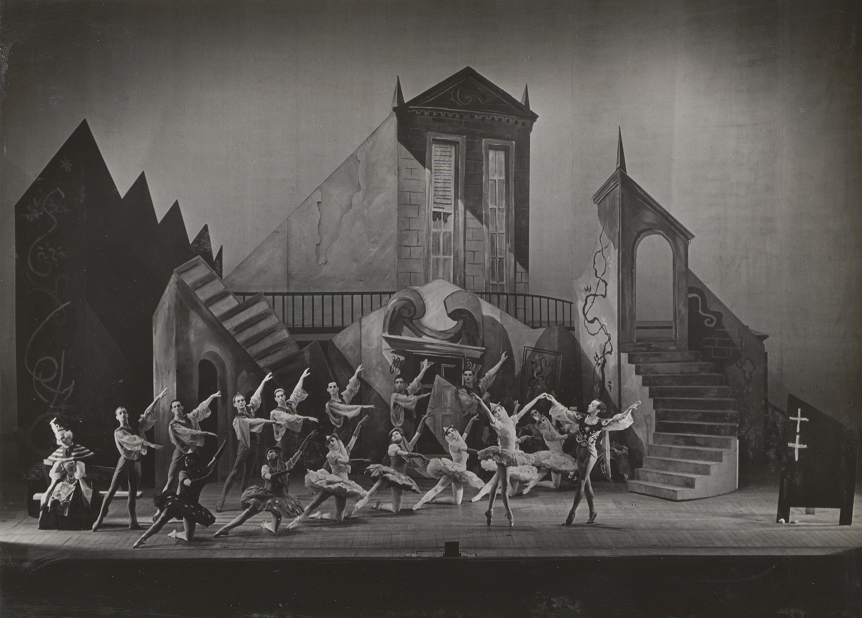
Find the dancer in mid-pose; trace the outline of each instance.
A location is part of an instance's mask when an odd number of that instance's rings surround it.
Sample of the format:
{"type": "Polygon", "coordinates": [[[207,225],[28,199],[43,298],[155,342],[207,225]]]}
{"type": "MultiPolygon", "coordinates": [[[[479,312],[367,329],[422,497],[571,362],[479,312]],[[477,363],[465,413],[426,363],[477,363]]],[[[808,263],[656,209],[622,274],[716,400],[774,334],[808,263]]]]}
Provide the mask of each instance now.
{"type": "Polygon", "coordinates": [[[222,493],[216,507],[217,513],[223,510],[226,497],[238,475],[241,479],[241,490],[245,490],[249,484],[253,465],[256,460],[261,431],[266,424],[274,424],[275,421],[255,417],[255,413],[261,404],[264,385],[273,378],[272,373],[268,373],[264,378],[250,400],[247,405],[244,395],[238,393],[234,396],[233,403],[236,410],[236,414],[233,420],[233,425],[238,441],[238,448],[234,466],[225,481],[222,493]]]}
{"type": "MultiPolygon", "coordinates": [[[[507,468],[531,463],[528,455],[518,450],[518,439],[516,433],[516,424],[501,405],[492,403],[493,411],[480,399],[474,395],[482,410],[486,413],[490,426],[498,436],[499,446],[493,446],[483,449],[478,453],[480,460],[494,460],[497,465],[497,477],[490,488],[489,495],[489,507],[485,514],[487,526],[491,525],[497,488],[500,484],[505,489],[509,481],[507,468]]],[[[509,522],[510,527],[514,525],[514,518],[509,505],[509,492],[504,489],[501,494],[506,517],[509,522]]]]}
{"type": "Polygon", "coordinates": [[[481,488],[483,484],[480,478],[473,473],[467,470],[466,465],[469,455],[469,451],[465,440],[474,422],[478,418],[478,414],[471,417],[461,435],[453,426],[444,428],[444,433],[451,459],[430,459],[426,469],[429,475],[440,480],[437,484],[430,490],[412,507],[414,511],[421,509],[425,504],[431,501],[450,484],[452,488],[452,504],[460,505],[463,498],[464,486],[469,485],[475,488],[481,488]]]}
{"type": "Polygon", "coordinates": [[[270,511],[273,523],[269,525],[264,520],[260,527],[276,535],[283,517],[296,517],[302,513],[302,507],[299,501],[288,493],[287,477],[299,459],[309,440],[317,432],[313,431],[305,439],[288,462],[284,462],[280,450],[276,447],[271,448],[266,452],[267,462],[262,468],[261,475],[265,482],[264,487],[252,485],[243,492],[240,503],[246,510],[215,533],[214,537],[227,536],[231,530],[241,525],[255,515],[263,511],[270,511]]]}
{"type": "Polygon", "coordinates": [[[177,494],[170,490],[157,495],[153,499],[160,515],[147,531],[133,544],[134,549],[144,545],[147,539],[156,534],[172,519],[181,519],[183,523],[183,532],[176,530],[170,533],[168,537],[189,542],[193,540],[197,523],[205,527],[215,522],[215,516],[205,507],[199,504],[200,494],[208,478],[213,472],[229,440],[225,440],[206,467],[201,466],[200,456],[194,451],[185,456],[183,469],[179,473],[177,494]]]}
{"type": "Polygon", "coordinates": [[[356,503],[350,514],[351,517],[368,503],[371,498],[377,491],[385,486],[389,486],[391,493],[391,504],[376,503],[373,508],[399,514],[401,508],[402,492],[407,490],[419,493],[418,485],[406,474],[410,458],[428,459],[424,455],[412,452],[430,415],[428,412],[418,423],[414,436],[408,443],[404,445],[404,436],[400,428],[393,428],[389,433],[390,443],[387,453],[391,466],[376,464],[367,467],[365,473],[374,478],[376,482],[363,498],[356,503]]]}
{"type": "Polygon", "coordinates": [[[284,389],[278,387],[273,394],[278,406],[270,412],[270,419],[275,423],[273,427],[274,439],[282,457],[286,458],[293,455],[296,436],[301,432],[304,421],[319,423],[317,418],[297,414],[297,405],[307,398],[308,394],[303,388],[304,380],[311,374],[307,368],[301,376],[289,399],[284,389]],[[288,445],[288,441],[293,442],[290,448],[288,445]]]}
{"type": "Polygon", "coordinates": [[[325,405],[325,412],[333,428],[333,432],[338,433],[341,440],[346,440],[350,429],[345,423],[345,419],[352,419],[359,415],[363,409],[373,409],[374,405],[357,405],[351,404],[353,397],[359,392],[360,386],[359,380],[363,367],[359,364],[344,390],[340,393],[336,382],[330,382],[326,388],[330,398],[325,405]]]}
{"type": "MultiPolygon", "coordinates": [[[[334,497],[336,506],[335,521],[343,522],[347,499],[359,499],[365,496],[365,491],[357,484],[348,478],[351,460],[350,454],[358,438],[362,425],[368,420],[368,416],[361,418],[354,430],[352,438],[346,447],[335,433],[327,438],[327,446],[329,450],[326,456],[326,464],[323,469],[315,471],[309,470],[306,475],[305,482],[307,488],[318,492],[306,509],[288,525],[286,529],[292,529],[296,527],[330,497],[334,497]]],[[[334,519],[329,514],[325,514],[319,519],[334,519]]]]}
{"type": "Polygon", "coordinates": [[[204,444],[206,436],[218,437],[215,433],[202,431],[200,427],[200,422],[208,418],[211,413],[209,406],[213,400],[221,396],[221,392],[216,392],[203,401],[191,412],[185,415],[182,403],[178,400],[172,401],[170,407],[173,417],[168,426],[168,437],[175,447],[169,467],[166,483],[162,491],[163,492],[176,488],[179,471],[186,454],[194,451],[200,454],[204,444]]]}
{"type": "Polygon", "coordinates": [[[109,490],[103,502],[97,519],[92,527],[92,531],[96,532],[102,524],[114,496],[118,489],[121,478],[125,476],[128,483],[128,497],[127,501],[129,516],[129,529],[136,530],[141,529],[137,521],[136,510],[137,489],[141,474],[140,459],[146,454],[147,448],[162,449],[161,445],[148,442],[144,437],[144,433],[152,427],[156,421],[154,412],[157,404],[168,392],[165,388],[146,409],[141,416],[138,422],[138,429],[135,433],[129,424],[129,416],[125,407],[118,407],[114,413],[120,426],[114,431],[115,445],[120,454],[111,483],[109,490]]]}
{"type": "Polygon", "coordinates": [[[577,472],[578,468],[577,463],[573,457],[563,452],[563,442],[568,438],[568,434],[562,434],[555,429],[549,419],[536,410],[532,410],[531,416],[536,424],[548,448],[544,450],[532,453],[533,464],[539,471],[536,480],[532,482],[523,490],[523,494],[527,494],[533,487],[537,485],[554,489],[559,489],[563,474],[571,476],[577,472]],[[549,472],[551,476],[552,481],[541,481],[549,472]]]}
{"type": "Polygon", "coordinates": [[[594,493],[591,485],[590,474],[598,458],[596,443],[602,432],[618,431],[629,427],[633,422],[632,413],[641,402],[637,402],[626,410],[609,418],[603,417],[607,412],[606,404],[594,399],[590,404],[586,414],[567,410],[549,394],[544,395],[553,405],[558,414],[563,413],[568,420],[578,426],[575,436],[578,445],[576,456],[579,476],[577,489],[571,509],[563,525],[569,526],[573,523],[576,511],[583,496],[585,493],[589,509],[589,518],[587,523],[593,523],[598,515],[594,507],[594,493]]]}
{"type": "MultiPolygon", "coordinates": [[[[413,421],[416,407],[418,402],[425,397],[430,397],[430,393],[415,395],[422,389],[422,379],[429,368],[434,364],[425,358],[420,365],[420,371],[408,386],[402,376],[396,377],[393,384],[394,390],[390,398],[390,419],[393,429],[399,429],[403,436],[412,436],[414,431],[413,421]]],[[[421,427],[421,421],[416,427],[421,427]]]]}
{"type": "Polygon", "coordinates": [[[79,530],[88,528],[95,518],[94,505],[94,493],[87,481],[85,464],[81,461],[95,455],[83,446],[74,444],[72,431],[62,427],[55,419],[50,423],[57,439],[58,448],[45,462],[53,465],[49,473],[51,483],[42,495],[38,523],[38,529],[64,529],[79,530]]]}

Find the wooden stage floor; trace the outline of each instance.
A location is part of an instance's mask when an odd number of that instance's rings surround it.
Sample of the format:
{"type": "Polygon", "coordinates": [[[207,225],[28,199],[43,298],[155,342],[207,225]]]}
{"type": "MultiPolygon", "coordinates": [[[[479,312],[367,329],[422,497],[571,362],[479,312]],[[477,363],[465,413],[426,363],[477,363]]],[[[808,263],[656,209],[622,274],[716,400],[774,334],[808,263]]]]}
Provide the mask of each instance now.
{"type": "MultiPolygon", "coordinates": [[[[0,548],[5,556],[72,558],[107,558],[120,560],[225,558],[230,559],[389,559],[433,558],[441,556],[445,542],[458,541],[462,558],[495,559],[687,557],[728,556],[821,556],[862,548],[862,518],[858,488],[852,526],[838,526],[838,510],[820,509],[810,516],[802,509],[792,509],[794,524],[776,525],[777,482],[763,482],[723,496],[686,502],[674,502],[626,492],[623,484],[595,483],[598,520],[592,525],[585,524],[588,514],[586,503],[581,504],[575,526],[561,527],[575,492],[570,484],[557,491],[541,488],[511,500],[516,524],[508,528],[499,499],[492,526],[486,527],[483,515],[488,499],[458,506],[430,504],[417,513],[409,509],[420,496],[405,493],[403,513],[396,515],[367,508],[345,524],[312,520],[293,531],[282,529],[276,537],[258,527],[270,518],[268,513],[259,514],[225,538],[213,539],[212,533],[239,513],[239,490],[233,490],[227,503],[232,509],[218,514],[216,524],[207,529],[198,528],[198,536],[192,544],[172,539],[166,534],[182,524],[170,524],[139,550],[131,546],[140,533],[126,529],[126,500],[115,500],[103,528],[97,534],[89,531],[40,531],[26,512],[22,486],[5,487],[0,515],[0,548]]],[[[153,512],[150,489],[145,491],[137,509],[140,523],[147,526],[153,512]]],[[[214,512],[221,484],[207,485],[200,501],[214,512]]],[[[293,478],[290,486],[305,505],[311,497],[299,478],[293,478]]],[[[388,500],[388,490],[372,499],[388,500]]],[[[423,491],[431,486],[431,480],[419,483],[423,491]]],[[[324,511],[335,509],[331,500],[324,504],[324,511]]],[[[466,498],[475,494],[468,488],[466,498]]]]}

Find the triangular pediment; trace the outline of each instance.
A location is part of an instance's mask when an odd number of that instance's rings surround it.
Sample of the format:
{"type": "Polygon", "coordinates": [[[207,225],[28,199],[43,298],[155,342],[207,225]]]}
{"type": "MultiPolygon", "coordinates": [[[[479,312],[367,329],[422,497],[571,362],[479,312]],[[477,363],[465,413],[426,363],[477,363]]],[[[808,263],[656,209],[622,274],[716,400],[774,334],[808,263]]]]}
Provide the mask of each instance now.
{"type": "Polygon", "coordinates": [[[469,67],[466,68],[427,90],[404,104],[401,109],[414,109],[445,110],[510,116],[529,119],[534,122],[538,117],[528,107],[469,67]]]}

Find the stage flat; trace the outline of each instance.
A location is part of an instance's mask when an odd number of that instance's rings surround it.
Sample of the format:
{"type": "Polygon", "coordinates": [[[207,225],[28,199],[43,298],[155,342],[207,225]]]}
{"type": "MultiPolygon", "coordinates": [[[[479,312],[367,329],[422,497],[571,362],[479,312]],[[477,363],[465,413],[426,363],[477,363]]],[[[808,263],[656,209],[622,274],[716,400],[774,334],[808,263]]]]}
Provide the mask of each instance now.
{"type": "MultiPolygon", "coordinates": [[[[179,521],[168,525],[138,550],[131,547],[141,532],[127,530],[125,499],[114,501],[101,531],[38,531],[36,520],[26,515],[23,486],[5,486],[0,517],[0,547],[5,556],[124,560],[221,558],[228,559],[416,559],[441,557],[445,542],[458,541],[462,559],[506,559],[583,558],[824,556],[862,547],[862,521],[857,507],[852,526],[838,526],[838,509],[818,509],[814,515],[794,507],[791,516],[795,524],[776,525],[778,483],[765,481],[724,496],[685,502],[674,502],[626,492],[624,484],[595,483],[597,522],[587,525],[588,510],[585,502],[580,506],[575,526],[561,527],[574,495],[574,486],[566,485],[558,491],[536,487],[529,495],[511,498],[516,525],[508,527],[499,498],[491,527],[485,525],[486,498],[474,504],[468,501],[474,493],[469,489],[461,506],[430,503],[417,513],[410,510],[420,495],[405,494],[402,512],[397,515],[369,508],[379,501],[388,501],[389,491],[378,493],[364,510],[346,523],[310,520],[295,530],[282,529],[275,536],[259,527],[271,517],[262,512],[224,538],[214,539],[212,533],[240,513],[238,489],[229,495],[227,511],[217,514],[217,523],[207,529],[199,528],[192,544],[168,538],[168,532],[183,525],[179,521]]],[[[148,526],[153,510],[150,490],[146,490],[136,509],[141,526],[148,526]]],[[[207,485],[200,501],[214,513],[221,484],[207,485]]],[[[291,489],[305,505],[312,499],[301,478],[291,479],[291,489]]],[[[324,513],[335,509],[332,499],[323,505],[324,513]]],[[[419,483],[423,492],[431,487],[431,480],[419,483]]],[[[858,487],[855,504],[862,504],[858,487]]]]}

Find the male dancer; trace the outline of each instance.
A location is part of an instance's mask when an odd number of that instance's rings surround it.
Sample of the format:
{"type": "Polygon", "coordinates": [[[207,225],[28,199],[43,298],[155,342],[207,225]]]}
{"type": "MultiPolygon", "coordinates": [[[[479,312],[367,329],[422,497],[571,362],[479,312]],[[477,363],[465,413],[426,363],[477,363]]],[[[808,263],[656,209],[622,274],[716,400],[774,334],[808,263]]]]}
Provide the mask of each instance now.
{"type": "Polygon", "coordinates": [[[119,486],[121,477],[126,476],[128,484],[128,495],[129,529],[136,530],[142,529],[137,522],[136,511],[136,503],[138,484],[141,475],[140,462],[142,455],[146,454],[148,447],[162,449],[161,445],[147,442],[143,434],[155,425],[156,419],[154,413],[156,405],[166,394],[168,389],[164,389],[146,409],[139,419],[137,433],[133,432],[128,421],[129,416],[125,407],[118,407],[114,413],[120,426],[114,431],[115,444],[120,455],[109,490],[102,504],[98,518],[92,527],[92,531],[96,532],[102,524],[111,502],[119,486]]]}
{"type": "Polygon", "coordinates": [[[303,421],[318,423],[318,419],[308,416],[303,416],[296,413],[297,405],[307,398],[308,394],[303,388],[303,381],[310,375],[310,371],[306,368],[288,400],[284,389],[278,388],[274,393],[277,406],[270,414],[270,419],[275,422],[273,429],[276,446],[284,458],[288,458],[288,436],[294,439],[301,430],[303,421]]]}
{"type": "Polygon", "coordinates": [[[183,406],[179,400],[174,400],[171,404],[171,410],[174,419],[169,423],[168,430],[169,437],[175,448],[168,471],[167,480],[162,493],[169,490],[175,491],[177,486],[178,474],[186,455],[194,451],[200,454],[206,436],[218,437],[216,433],[201,431],[199,422],[210,416],[211,412],[209,406],[212,400],[221,396],[220,391],[211,395],[189,414],[184,414],[183,406]]]}
{"type": "Polygon", "coordinates": [[[260,435],[264,425],[276,423],[272,420],[255,418],[255,412],[261,406],[263,386],[274,377],[268,372],[247,404],[243,394],[238,393],[234,396],[233,403],[236,410],[236,414],[233,420],[233,426],[239,442],[235,463],[225,482],[222,494],[216,507],[217,512],[221,512],[224,508],[226,497],[238,474],[241,478],[241,491],[248,486],[253,468],[256,461],[260,435]]]}
{"type": "Polygon", "coordinates": [[[421,381],[425,373],[434,364],[425,358],[420,365],[420,372],[409,385],[405,386],[404,378],[399,376],[394,379],[394,390],[390,399],[390,418],[392,426],[400,430],[405,437],[412,437],[414,432],[413,423],[413,413],[419,400],[432,394],[428,393],[419,396],[415,395],[422,387],[421,381]],[[406,409],[411,411],[410,418],[406,413],[406,409]]]}
{"type": "Polygon", "coordinates": [[[346,386],[345,390],[339,394],[337,383],[333,381],[328,384],[327,389],[330,397],[325,406],[325,411],[333,427],[333,431],[338,434],[343,443],[348,438],[345,434],[349,433],[349,427],[344,427],[344,420],[356,417],[363,408],[373,409],[374,405],[350,405],[351,400],[358,393],[360,386],[359,377],[363,368],[360,363],[346,386]]]}
{"type": "MultiPolygon", "coordinates": [[[[505,350],[501,355],[500,359],[477,383],[476,374],[472,369],[465,369],[462,376],[462,386],[458,389],[458,393],[463,415],[474,415],[481,412],[478,408],[478,403],[473,397],[473,393],[484,401],[486,405],[490,405],[490,396],[489,389],[494,382],[498,372],[507,358],[505,350]]],[[[472,436],[468,436],[469,443],[474,447],[480,448],[486,444],[490,435],[484,414],[480,414],[472,436]]]]}

